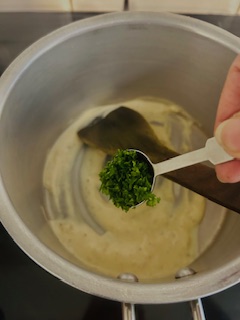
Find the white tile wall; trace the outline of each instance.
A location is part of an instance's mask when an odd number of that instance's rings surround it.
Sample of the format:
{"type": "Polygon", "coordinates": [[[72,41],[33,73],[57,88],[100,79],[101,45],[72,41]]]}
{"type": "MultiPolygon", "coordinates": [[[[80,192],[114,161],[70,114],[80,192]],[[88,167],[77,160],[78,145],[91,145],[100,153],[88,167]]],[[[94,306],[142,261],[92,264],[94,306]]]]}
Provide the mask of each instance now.
{"type": "MultiPolygon", "coordinates": [[[[45,11],[68,12],[74,11],[83,12],[99,12],[122,11],[124,7],[124,0],[0,0],[0,12],[9,12],[13,11],[17,12],[22,11],[45,11]]],[[[200,13],[223,14],[240,14],[240,0],[129,0],[129,10],[136,11],[167,11],[179,13],[200,13]]]]}
{"type": "Polygon", "coordinates": [[[202,13],[223,14],[235,14],[238,12],[240,4],[240,0],[129,0],[129,9],[139,11],[169,11],[179,13],[202,13]]]}
{"type": "Polygon", "coordinates": [[[118,11],[122,11],[124,7],[124,0],[72,0],[72,3],[73,11],[84,12],[103,12],[118,11]]]}
{"type": "Polygon", "coordinates": [[[26,12],[33,11],[31,12],[39,11],[37,12],[46,11],[53,11],[68,12],[72,10],[71,1],[69,0],[0,0],[0,11],[5,12],[12,12],[10,11],[20,12],[22,11],[26,12]]]}

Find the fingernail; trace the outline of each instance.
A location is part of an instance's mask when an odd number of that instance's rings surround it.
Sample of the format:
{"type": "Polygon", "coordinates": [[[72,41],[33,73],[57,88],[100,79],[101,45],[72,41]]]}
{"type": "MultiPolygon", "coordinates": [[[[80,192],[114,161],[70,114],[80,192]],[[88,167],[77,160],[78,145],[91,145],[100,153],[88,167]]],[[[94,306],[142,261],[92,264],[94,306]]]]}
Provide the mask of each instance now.
{"type": "Polygon", "coordinates": [[[216,139],[221,146],[222,144],[222,132],[225,125],[225,122],[227,121],[223,122],[216,128],[215,133],[215,135],[214,133],[216,139]]]}
{"type": "Polygon", "coordinates": [[[222,145],[225,150],[230,152],[231,153],[235,153],[240,154],[240,119],[238,118],[231,118],[221,123],[217,128],[215,132],[215,136],[218,142],[222,145]]]}

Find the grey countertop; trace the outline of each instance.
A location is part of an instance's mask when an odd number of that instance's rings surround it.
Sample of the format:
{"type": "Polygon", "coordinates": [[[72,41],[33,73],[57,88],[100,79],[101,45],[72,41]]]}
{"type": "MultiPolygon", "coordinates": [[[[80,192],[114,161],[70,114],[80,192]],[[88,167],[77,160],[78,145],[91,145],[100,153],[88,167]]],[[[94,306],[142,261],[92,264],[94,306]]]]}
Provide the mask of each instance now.
{"type": "MultiPolygon", "coordinates": [[[[68,320],[121,319],[121,307],[119,303],[91,296],[66,285],[42,269],[22,252],[0,224],[0,320],[68,320]]],[[[72,13],[0,13],[0,75],[14,58],[29,45],[46,34],[73,21],[94,15],[95,14],[72,13]]],[[[203,302],[207,320],[240,320],[240,284],[222,292],[203,299],[203,302]]],[[[136,305],[137,320],[153,320],[157,319],[170,320],[191,320],[191,313],[188,303],[179,303],[164,305],[136,305]]],[[[195,15],[194,17],[216,25],[240,37],[240,16],[195,15]]]]}

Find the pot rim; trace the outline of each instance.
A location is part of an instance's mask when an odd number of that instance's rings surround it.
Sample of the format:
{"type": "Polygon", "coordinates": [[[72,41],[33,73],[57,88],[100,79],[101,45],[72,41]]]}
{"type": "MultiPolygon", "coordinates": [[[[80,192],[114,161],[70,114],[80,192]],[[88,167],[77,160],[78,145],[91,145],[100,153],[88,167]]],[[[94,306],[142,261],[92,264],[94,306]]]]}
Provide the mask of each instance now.
{"type": "MultiPolygon", "coordinates": [[[[4,187],[3,179],[1,174],[0,181],[0,218],[4,226],[14,240],[28,256],[43,268],[66,283],[85,292],[113,300],[135,303],[168,303],[185,301],[209,295],[223,290],[239,282],[240,276],[240,256],[220,268],[197,274],[192,277],[180,279],[173,283],[167,282],[154,284],[142,283],[128,283],[96,274],[82,269],[59,256],[42,243],[38,239],[26,226],[16,212],[4,187]]],[[[45,36],[33,44],[15,59],[3,74],[0,83],[0,121],[4,105],[13,87],[28,67],[37,59],[47,51],[70,38],[98,29],[124,24],[134,24],[138,23],[153,24],[175,27],[204,36],[230,49],[237,54],[240,50],[240,42],[239,38],[224,30],[205,22],[192,18],[170,13],[127,12],[100,15],[71,23],[45,36]]]]}

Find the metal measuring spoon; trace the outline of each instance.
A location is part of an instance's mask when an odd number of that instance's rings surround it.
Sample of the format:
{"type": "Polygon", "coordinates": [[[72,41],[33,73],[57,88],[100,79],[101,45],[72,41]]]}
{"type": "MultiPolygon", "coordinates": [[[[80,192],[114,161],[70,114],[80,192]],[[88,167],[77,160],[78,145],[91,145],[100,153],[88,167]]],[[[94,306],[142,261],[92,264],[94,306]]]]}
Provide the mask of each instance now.
{"type": "Polygon", "coordinates": [[[130,149],[137,153],[139,159],[144,160],[148,164],[150,169],[149,171],[152,175],[152,189],[153,189],[155,182],[157,176],[162,174],[189,166],[202,162],[206,161],[210,161],[214,165],[220,164],[226,162],[233,160],[233,157],[228,154],[219,144],[214,137],[207,139],[205,146],[203,148],[183,154],[161,162],[157,163],[153,163],[146,154],[139,150],[130,149]]]}

